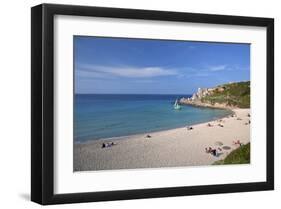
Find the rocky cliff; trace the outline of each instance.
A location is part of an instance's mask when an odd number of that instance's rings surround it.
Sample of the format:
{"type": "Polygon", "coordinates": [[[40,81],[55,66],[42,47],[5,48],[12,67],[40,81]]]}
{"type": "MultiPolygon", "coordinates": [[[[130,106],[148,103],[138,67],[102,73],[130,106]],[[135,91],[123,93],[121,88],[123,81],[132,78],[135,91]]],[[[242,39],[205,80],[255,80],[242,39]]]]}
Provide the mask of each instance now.
{"type": "Polygon", "coordinates": [[[213,88],[198,88],[198,91],[191,96],[193,97],[187,98],[181,98],[180,100],[180,104],[184,104],[198,106],[217,108],[249,108],[250,106],[250,81],[245,81],[247,82],[240,82],[224,84],[213,88]]]}

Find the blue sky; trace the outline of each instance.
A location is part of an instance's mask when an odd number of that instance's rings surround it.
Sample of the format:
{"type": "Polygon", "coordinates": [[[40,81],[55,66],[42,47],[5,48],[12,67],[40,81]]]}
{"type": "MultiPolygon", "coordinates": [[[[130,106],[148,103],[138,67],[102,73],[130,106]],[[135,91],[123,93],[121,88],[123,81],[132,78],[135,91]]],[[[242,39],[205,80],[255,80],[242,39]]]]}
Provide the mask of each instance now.
{"type": "Polygon", "coordinates": [[[196,91],[198,87],[210,87],[229,82],[250,80],[250,44],[244,44],[179,41],[156,40],[94,37],[78,36],[74,36],[75,93],[120,94],[190,94],[196,91]]]}

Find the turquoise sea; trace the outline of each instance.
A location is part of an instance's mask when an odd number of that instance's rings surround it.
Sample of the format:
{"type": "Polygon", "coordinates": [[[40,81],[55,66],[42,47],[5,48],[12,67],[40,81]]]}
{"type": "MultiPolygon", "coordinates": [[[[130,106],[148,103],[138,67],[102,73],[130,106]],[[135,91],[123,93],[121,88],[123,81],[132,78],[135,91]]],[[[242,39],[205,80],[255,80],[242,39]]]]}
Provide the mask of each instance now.
{"type": "Polygon", "coordinates": [[[190,106],[184,106],[179,110],[175,110],[173,107],[175,100],[184,97],[188,97],[192,95],[133,95],[99,94],[76,94],[74,102],[74,142],[84,142],[90,140],[96,140],[106,138],[125,136],[143,133],[148,133],[155,131],[171,129],[213,120],[225,116],[230,113],[228,110],[213,109],[207,108],[202,108],[190,106]]]}

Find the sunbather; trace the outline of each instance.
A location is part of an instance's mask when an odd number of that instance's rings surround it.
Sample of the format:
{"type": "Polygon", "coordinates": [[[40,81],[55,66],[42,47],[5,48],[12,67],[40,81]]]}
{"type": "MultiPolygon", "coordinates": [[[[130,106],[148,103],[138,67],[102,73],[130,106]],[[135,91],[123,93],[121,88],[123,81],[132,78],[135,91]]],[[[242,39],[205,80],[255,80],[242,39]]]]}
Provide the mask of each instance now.
{"type": "Polygon", "coordinates": [[[116,143],[114,142],[106,142],[108,143],[103,143],[102,146],[102,148],[106,148],[116,145],[116,143]]]}
{"type": "Polygon", "coordinates": [[[218,155],[217,154],[217,150],[216,149],[212,149],[210,146],[209,148],[205,148],[205,152],[208,153],[212,154],[214,156],[218,155]]]}
{"type": "Polygon", "coordinates": [[[237,140],[232,142],[234,143],[232,144],[242,146],[244,144],[239,141],[241,140],[237,140]]]}
{"type": "Polygon", "coordinates": [[[206,153],[211,153],[212,149],[210,146],[209,148],[205,148],[206,153]]]}

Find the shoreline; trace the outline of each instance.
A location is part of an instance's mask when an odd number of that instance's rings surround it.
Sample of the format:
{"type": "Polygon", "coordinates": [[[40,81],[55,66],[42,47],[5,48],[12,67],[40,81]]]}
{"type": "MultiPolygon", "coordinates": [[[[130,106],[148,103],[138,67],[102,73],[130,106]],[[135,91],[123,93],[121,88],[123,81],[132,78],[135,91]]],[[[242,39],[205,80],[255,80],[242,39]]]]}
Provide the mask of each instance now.
{"type": "Polygon", "coordinates": [[[185,127],[133,135],[120,137],[116,139],[109,138],[97,140],[91,140],[80,143],[74,143],[74,171],[89,171],[102,170],[125,169],[150,168],[171,167],[210,165],[216,161],[223,159],[233,150],[238,147],[231,143],[235,140],[239,140],[246,145],[250,140],[250,125],[245,125],[250,118],[248,116],[250,109],[241,109],[238,108],[230,110],[237,116],[232,118],[230,114],[218,119],[198,124],[192,125],[193,129],[189,130],[185,127]],[[205,147],[219,148],[214,143],[221,142],[225,148],[218,156],[213,156],[205,152],[205,147]],[[102,148],[102,143],[111,142],[112,140],[116,143],[113,147],[102,148]],[[212,128],[207,126],[208,123],[212,124],[212,128]],[[223,124],[223,127],[218,126],[218,124],[223,124]],[[150,134],[151,138],[145,136],[150,134]]]}
{"type": "MultiPolygon", "coordinates": [[[[223,108],[209,107],[197,106],[195,107],[202,108],[219,109],[224,109],[232,112],[224,116],[218,117],[214,119],[206,121],[207,122],[201,122],[188,125],[178,127],[154,131],[150,131],[143,133],[139,133],[135,134],[127,135],[112,137],[95,139],[91,139],[83,141],[79,141],[75,142],[74,140],[74,144],[85,144],[97,141],[105,141],[110,140],[115,141],[125,139],[127,138],[141,136],[149,134],[157,133],[159,132],[172,130],[181,128],[185,128],[188,126],[195,126],[201,124],[207,123],[228,117],[236,112],[233,111],[233,109],[223,108]]],[[[184,104],[182,105],[187,105],[194,106],[196,105],[184,104]]],[[[237,108],[235,109],[239,109],[241,108],[237,108]]]]}

